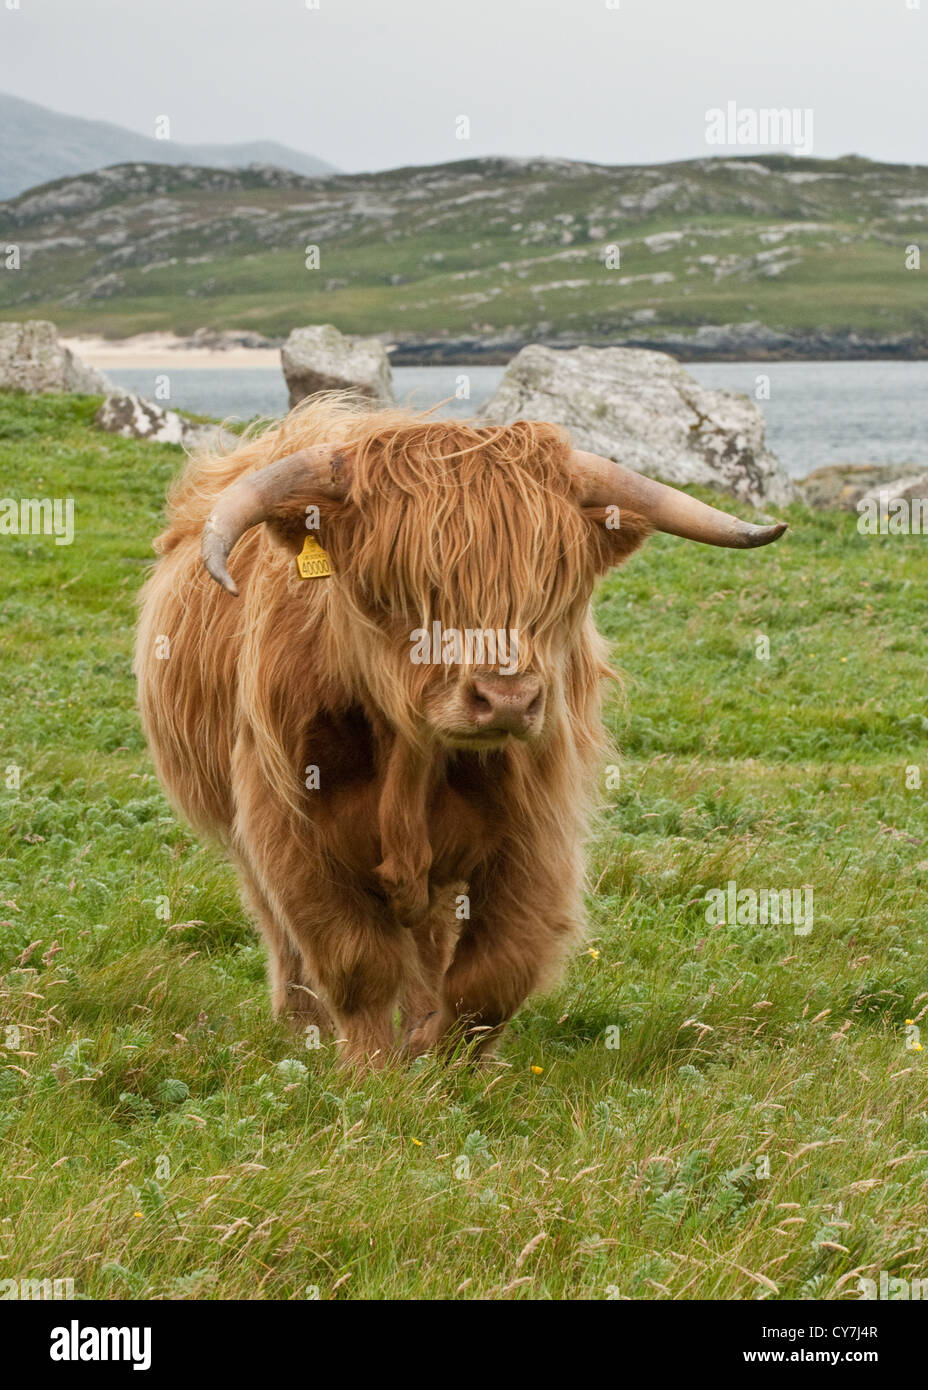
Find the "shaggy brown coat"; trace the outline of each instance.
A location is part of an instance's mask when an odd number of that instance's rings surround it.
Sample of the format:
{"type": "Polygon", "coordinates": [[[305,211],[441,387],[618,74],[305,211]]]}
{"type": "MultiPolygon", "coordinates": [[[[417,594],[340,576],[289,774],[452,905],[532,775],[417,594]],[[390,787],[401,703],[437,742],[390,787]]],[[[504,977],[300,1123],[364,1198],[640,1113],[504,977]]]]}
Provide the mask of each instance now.
{"type": "Polygon", "coordinates": [[[410,1055],[466,1035],[487,1044],[531,993],[550,985],[582,922],[582,842],[604,752],[599,697],[604,652],[589,611],[594,579],[638,546],[650,528],[626,511],[619,530],[607,529],[603,508],[582,508],[574,496],[568,439],[552,425],[521,422],[496,430],[388,411],[365,413],[336,400],[317,399],[228,455],[192,459],[170,497],[168,528],[155,544],[160,557],[144,591],[135,658],[142,718],[159,776],[175,806],[202,832],[221,839],[237,866],[245,896],[269,948],[272,1004],[298,1027],[334,1028],[346,1059],[382,1065],[396,1048],[394,1011],[401,1011],[401,1044],[410,1055]],[[539,675],[545,690],[544,726],[536,738],[485,751],[454,747],[442,735],[474,670],[410,662],[410,633],[439,619],[446,628],[515,629],[519,640],[519,668],[539,675]],[[340,504],[306,491],[238,541],[230,562],[242,596],[233,599],[209,579],[200,562],[200,533],[216,498],[235,480],[287,454],[327,442],[352,459],[351,492],[340,504]],[[305,538],[307,509],[316,506],[333,577],[302,580],[293,559],[305,538]]]}

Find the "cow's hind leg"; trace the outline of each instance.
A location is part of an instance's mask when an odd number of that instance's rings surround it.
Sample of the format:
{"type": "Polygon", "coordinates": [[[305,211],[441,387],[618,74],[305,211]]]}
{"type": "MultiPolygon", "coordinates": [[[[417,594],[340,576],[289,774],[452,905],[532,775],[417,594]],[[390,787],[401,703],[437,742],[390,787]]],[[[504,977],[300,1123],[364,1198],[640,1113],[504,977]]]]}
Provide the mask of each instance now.
{"type": "Polygon", "coordinates": [[[305,1035],[310,1041],[333,1035],[333,1022],[307,970],[305,958],[275,914],[254,873],[249,866],[239,862],[243,896],[256,921],[268,950],[268,971],[272,1006],[275,1016],[286,1022],[295,1032],[305,1035]],[[308,1032],[311,1027],[319,1031],[313,1039],[308,1032]]]}

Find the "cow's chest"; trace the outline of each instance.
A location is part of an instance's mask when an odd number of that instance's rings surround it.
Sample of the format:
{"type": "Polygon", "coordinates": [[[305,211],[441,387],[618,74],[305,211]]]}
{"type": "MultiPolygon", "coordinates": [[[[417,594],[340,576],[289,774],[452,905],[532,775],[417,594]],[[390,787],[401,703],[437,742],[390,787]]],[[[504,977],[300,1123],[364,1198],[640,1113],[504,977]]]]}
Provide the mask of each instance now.
{"type": "MultiPolygon", "coordinates": [[[[410,827],[410,834],[424,835],[429,845],[431,865],[429,877],[437,886],[468,878],[477,864],[489,858],[500,841],[499,818],[486,798],[465,792],[444,783],[434,789],[427,801],[421,823],[410,827]]],[[[384,858],[384,850],[380,819],[380,786],[373,781],[363,787],[331,788],[320,797],[321,827],[328,847],[335,857],[358,875],[366,877],[384,858]]]]}
{"type": "MultiPolygon", "coordinates": [[[[429,881],[438,886],[469,878],[477,864],[491,856],[500,842],[504,819],[500,811],[504,764],[493,756],[479,760],[475,755],[452,755],[432,772],[421,811],[411,812],[406,834],[428,841],[429,881]]],[[[318,787],[309,794],[315,820],[330,855],[356,877],[376,884],[375,869],[385,858],[383,816],[384,781],[363,730],[356,722],[353,727],[327,728],[325,740],[313,740],[315,757],[308,760],[319,765],[318,787]]]]}
{"type": "Polygon", "coordinates": [[[427,815],[427,824],[432,856],[431,880],[438,885],[469,878],[477,864],[491,856],[500,841],[499,819],[490,798],[475,789],[463,790],[445,783],[438,791],[427,815]]]}

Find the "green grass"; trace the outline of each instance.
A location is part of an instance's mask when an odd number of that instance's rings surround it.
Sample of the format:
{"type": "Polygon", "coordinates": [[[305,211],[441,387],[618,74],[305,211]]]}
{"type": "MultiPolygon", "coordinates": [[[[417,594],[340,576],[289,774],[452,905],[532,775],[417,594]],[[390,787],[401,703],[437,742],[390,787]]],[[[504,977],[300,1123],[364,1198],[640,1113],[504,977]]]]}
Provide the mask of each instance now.
{"type": "Polygon", "coordinates": [[[906,787],[906,767],[918,766],[928,786],[928,723],[924,708],[924,538],[860,538],[849,515],[791,512],[792,532],[778,546],[751,556],[657,539],[600,588],[596,611],[626,677],[626,700],[609,711],[624,752],[620,789],[609,791],[590,857],[590,946],[578,948],[561,988],[522,1010],[488,1072],[421,1061],[410,1070],[354,1080],[336,1070],[329,1047],[309,1052],[269,1020],[262,951],[240,909],[232,870],[172,816],[154,779],[135,715],[129,665],[135,597],[179,450],[101,436],[92,429],[93,400],[0,397],[0,494],[75,497],[76,544],[57,548],[50,537],[3,537],[0,715],[0,1135],[0,1278],[74,1278],[79,1296],[113,1298],[836,1298],[856,1295],[856,1272],[923,1276],[928,1173],[925,1054],[906,1049],[905,1024],[927,1006],[925,791],[906,787]],[[814,929],[707,926],[703,893],[732,879],[741,887],[815,887],[814,929]],[[758,633],[770,637],[770,660],[754,656],[758,633]],[[22,769],[19,790],[5,785],[11,765],[22,769]]]}

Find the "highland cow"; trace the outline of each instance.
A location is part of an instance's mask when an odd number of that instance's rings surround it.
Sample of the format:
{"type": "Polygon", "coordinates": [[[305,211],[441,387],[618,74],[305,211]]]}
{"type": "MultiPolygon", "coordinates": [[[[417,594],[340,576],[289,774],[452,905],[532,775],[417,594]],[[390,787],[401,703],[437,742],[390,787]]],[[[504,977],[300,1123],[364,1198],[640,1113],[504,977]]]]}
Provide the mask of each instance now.
{"type": "Polygon", "coordinates": [[[203,833],[218,837],[237,866],[245,898],[267,943],[273,1007],[297,1028],[336,1034],[345,1061],[376,1066],[432,1048],[488,1050],[524,999],[550,985],[582,926],[582,844],[605,747],[599,704],[605,652],[590,615],[595,579],[626,559],[653,529],[720,546],[753,547],[776,539],[785,526],[756,527],[610,461],[572,450],[564,432],[544,422],[489,428],[314,398],[227,455],[192,459],[173,492],[156,566],[144,589],[136,657],[142,718],[159,777],[176,807],[203,833]],[[513,633],[518,666],[462,659],[412,660],[415,633],[513,633]],[[308,563],[293,562],[311,536],[308,563]]]}

